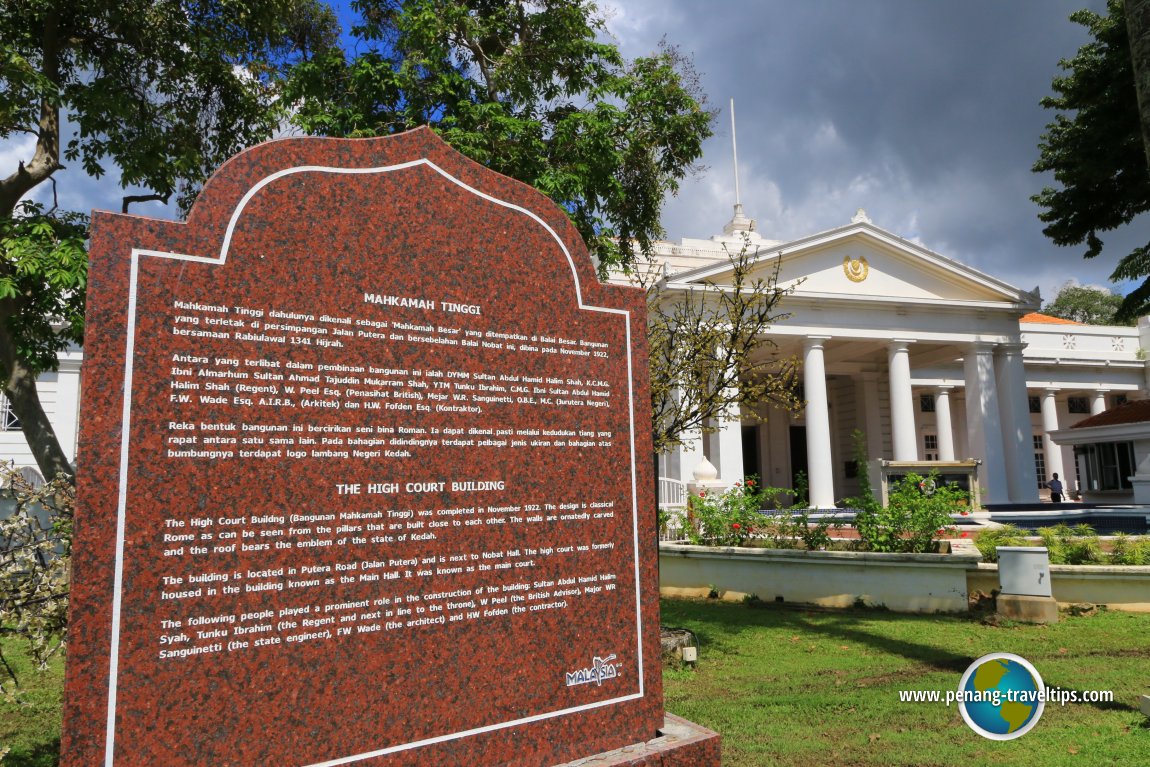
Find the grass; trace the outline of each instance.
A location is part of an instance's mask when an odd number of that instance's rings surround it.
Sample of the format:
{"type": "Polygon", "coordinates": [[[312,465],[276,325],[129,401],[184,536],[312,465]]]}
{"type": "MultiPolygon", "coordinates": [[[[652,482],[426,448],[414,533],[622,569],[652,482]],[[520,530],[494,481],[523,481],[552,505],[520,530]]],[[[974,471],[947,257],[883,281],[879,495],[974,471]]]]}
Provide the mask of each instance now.
{"type": "MultiPolygon", "coordinates": [[[[1150,723],[1138,710],[1139,696],[1150,691],[1150,616],[1115,612],[1076,617],[1065,615],[1056,626],[986,625],[968,616],[911,616],[876,610],[822,611],[725,603],[712,600],[663,600],[663,625],[689,628],[701,641],[698,668],[667,668],[664,674],[666,709],[723,734],[724,767],[842,767],[986,765],[1047,767],[1150,764],[1150,723]],[[1011,742],[990,742],[968,729],[954,705],[899,702],[899,690],[954,690],[964,669],[975,659],[991,652],[1011,652],[1026,658],[1038,669],[1048,687],[1079,690],[1112,690],[1113,703],[1055,705],[1050,702],[1035,729],[1011,742]]],[[[58,658],[47,673],[34,672],[18,645],[8,640],[2,648],[20,675],[22,706],[0,699],[0,748],[12,747],[1,767],[52,767],[58,760],[62,664],[58,658]]]]}
{"type": "Polygon", "coordinates": [[[916,767],[951,765],[1076,766],[1149,764],[1150,760],[1150,725],[1138,709],[1140,695],[1150,692],[1150,616],[1113,612],[1077,617],[1065,616],[1053,626],[987,625],[969,616],[911,616],[875,610],[819,611],[770,606],[758,607],[713,601],[663,600],[662,624],[693,630],[700,642],[697,669],[667,667],[664,674],[666,709],[723,734],[724,767],[912,765],[916,767]],[[1026,735],[1006,743],[986,740],[967,727],[955,705],[899,702],[899,690],[954,690],[970,662],[992,652],[1014,652],[1034,664],[1047,686],[1071,690],[1111,690],[1113,703],[1047,705],[1039,723],[1026,735]]]}
{"type": "MultiPolygon", "coordinates": [[[[61,727],[61,707],[63,684],[63,659],[58,656],[53,658],[47,671],[37,671],[24,651],[21,643],[8,637],[3,642],[3,653],[17,675],[19,686],[14,688],[18,702],[13,702],[0,695],[0,754],[6,746],[11,750],[0,761],[1,767],[54,767],[58,762],[61,727]]],[[[5,679],[5,687],[9,688],[10,680],[5,679]]]]}

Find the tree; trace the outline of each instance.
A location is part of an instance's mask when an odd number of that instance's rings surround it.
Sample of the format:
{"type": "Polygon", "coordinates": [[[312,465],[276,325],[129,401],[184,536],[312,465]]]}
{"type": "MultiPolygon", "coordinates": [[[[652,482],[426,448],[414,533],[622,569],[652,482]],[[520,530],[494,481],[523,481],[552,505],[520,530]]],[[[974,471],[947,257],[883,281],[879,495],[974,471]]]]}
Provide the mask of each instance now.
{"type": "MultiPolygon", "coordinates": [[[[1047,187],[1032,198],[1043,209],[1038,218],[1048,225],[1042,231],[1059,246],[1087,244],[1086,259],[1098,256],[1104,247],[1098,233],[1120,228],[1150,209],[1150,172],[1144,150],[1135,83],[1122,0],[1108,0],[1107,16],[1084,10],[1071,14],[1070,19],[1089,28],[1093,40],[1081,47],[1074,58],[1059,63],[1068,74],[1054,78],[1052,86],[1057,95],[1044,98],[1041,105],[1058,111],[1039,144],[1041,154],[1033,169],[1037,172],[1052,172],[1061,188],[1047,187]]],[[[1150,242],[1121,258],[1110,279],[1115,280],[1144,280],[1124,300],[1119,315],[1124,322],[1150,309],[1150,242]]]]}
{"type": "Polygon", "coordinates": [[[1056,297],[1042,308],[1042,312],[1052,316],[1092,325],[1134,324],[1131,322],[1119,322],[1116,318],[1123,303],[1122,296],[1104,288],[1077,285],[1068,281],[1060,290],[1056,297]]]}
{"type": "Polygon", "coordinates": [[[688,62],[671,47],[628,63],[612,44],[601,41],[606,25],[595,4],[586,0],[355,0],[352,4],[363,19],[352,31],[360,38],[353,58],[334,51],[297,67],[290,90],[296,123],[308,133],[332,136],[376,136],[429,124],[457,150],[490,168],[536,187],[566,210],[604,272],[610,265],[631,265],[636,253],[651,253],[652,241],[662,234],[660,215],[662,203],[701,155],[701,143],[709,134],[713,114],[707,111],[688,62]]]}
{"type": "Polygon", "coordinates": [[[773,360],[764,350],[775,346],[765,335],[770,326],[790,316],[778,311],[779,301],[793,290],[777,287],[777,261],[774,273],[765,278],[754,276],[758,253],[745,245],[738,253],[728,254],[731,266],[728,284],[721,286],[708,282],[700,286],[676,287],[663,277],[648,286],[648,331],[654,450],[660,454],[680,444],[685,433],[716,431],[722,423],[740,417],[740,406],[770,403],[786,409],[796,409],[800,403],[795,395],[796,359],[773,360]]]}
{"type": "Polygon", "coordinates": [[[1148,169],[1150,169],[1150,0],[1126,0],[1125,13],[1137,96],[1143,147],[1145,153],[1148,169]]]}
{"type": "Polygon", "coordinates": [[[281,117],[274,86],[289,64],[328,49],[336,39],[335,15],[315,0],[270,0],[257,4],[218,0],[91,0],[8,0],[0,6],[0,140],[25,135],[36,138],[32,154],[0,173],[0,381],[45,477],[74,473],[39,402],[34,381],[38,373],[56,368],[56,352],[82,340],[86,258],[86,216],[20,201],[43,183],[52,182],[66,160],[98,179],[114,166],[122,188],[139,187],[145,191],[124,196],[124,211],[131,202],[176,199],[186,211],[201,183],[224,159],[275,131],[281,117]]]}

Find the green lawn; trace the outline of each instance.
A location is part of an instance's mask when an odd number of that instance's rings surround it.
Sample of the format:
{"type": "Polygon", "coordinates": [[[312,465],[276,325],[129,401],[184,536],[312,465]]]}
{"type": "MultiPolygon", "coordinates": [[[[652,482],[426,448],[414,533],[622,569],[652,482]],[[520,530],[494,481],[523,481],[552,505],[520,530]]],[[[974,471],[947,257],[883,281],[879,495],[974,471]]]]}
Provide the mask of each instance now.
{"type": "MultiPolygon", "coordinates": [[[[812,611],[792,608],[756,607],[710,601],[663,600],[663,625],[691,629],[701,641],[698,668],[665,670],[666,709],[722,733],[725,767],[913,765],[919,767],[946,765],[1075,766],[1150,764],[1150,725],[1138,709],[1139,695],[1150,692],[1150,616],[1112,612],[1083,617],[1065,617],[1055,626],[990,626],[968,617],[902,615],[881,611],[812,611]],[[972,660],[991,652],[1011,652],[1026,658],[1038,669],[1048,687],[1079,690],[1112,690],[1114,703],[1047,705],[1041,721],[1028,734],[1009,742],[988,741],[967,728],[955,706],[899,702],[898,690],[952,690],[972,660]]],[[[1,767],[49,767],[56,764],[60,729],[61,664],[57,661],[46,675],[33,672],[18,647],[8,643],[4,651],[20,673],[24,706],[0,701],[0,745],[12,748],[1,767]]]]}
{"type": "Polygon", "coordinates": [[[1056,626],[990,626],[970,617],[910,616],[875,610],[825,611],[749,606],[713,601],[663,600],[663,625],[691,629],[701,642],[696,670],[668,668],[664,674],[666,709],[723,734],[724,767],[912,765],[918,767],[948,765],[1079,766],[1150,764],[1150,725],[1138,709],[1139,696],[1150,692],[1150,616],[1111,612],[1082,617],[1065,616],[1056,626]],[[1034,664],[1047,686],[1071,690],[1108,690],[1114,693],[1113,703],[1056,705],[1048,702],[1040,722],[1028,733],[1010,742],[988,741],[967,727],[955,705],[899,702],[899,690],[956,690],[963,671],[978,657],[992,652],[1013,652],[1034,664]]]}
{"type": "MultiPolygon", "coordinates": [[[[4,658],[11,664],[20,684],[15,688],[19,702],[14,704],[0,696],[0,754],[7,747],[11,750],[0,762],[1,767],[52,767],[58,763],[59,743],[61,728],[61,705],[63,682],[63,660],[58,656],[53,659],[47,672],[39,672],[32,666],[21,643],[8,638],[3,645],[4,658]]],[[[6,690],[10,685],[10,679],[5,679],[6,690]]]]}

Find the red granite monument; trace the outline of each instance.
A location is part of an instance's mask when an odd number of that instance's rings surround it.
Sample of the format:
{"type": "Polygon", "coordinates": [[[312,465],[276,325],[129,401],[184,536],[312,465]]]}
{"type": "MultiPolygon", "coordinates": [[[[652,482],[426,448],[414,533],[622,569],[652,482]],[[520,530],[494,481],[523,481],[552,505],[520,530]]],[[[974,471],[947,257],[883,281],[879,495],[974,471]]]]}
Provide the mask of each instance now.
{"type": "Polygon", "coordinates": [[[287,139],[258,146],[233,158],[208,182],[185,224],[103,213],[94,214],[80,440],[73,590],[62,759],[64,767],[242,767],[554,765],[637,744],[601,764],[717,765],[718,737],[679,721],[665,726],[660,675],[656,561],[642,291],[600,285],[584,246],[562,210],[532,189],[474,164],[423,129],[380,140],[287,139]]]}

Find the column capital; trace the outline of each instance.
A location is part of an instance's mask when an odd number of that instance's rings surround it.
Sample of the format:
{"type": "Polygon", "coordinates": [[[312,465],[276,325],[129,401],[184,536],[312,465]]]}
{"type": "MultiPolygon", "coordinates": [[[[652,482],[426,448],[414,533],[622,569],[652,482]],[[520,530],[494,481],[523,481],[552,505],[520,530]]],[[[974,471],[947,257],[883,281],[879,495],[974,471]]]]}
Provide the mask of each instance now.
{"type": "Polygon", "coordinates": [[[1028,344],[1023,342],[1006,342],[997,345],[996,351],[1002,353],[1004,356],[1007,355],[1021,354],[1028,344]]]}
{"type": "Polygon", "coordinates": [[[834,337],[827,335],[808,335],[803,338],[803,344],[805,349],[818,348],[822,348],[825,344],[825,342],[830,340],[834,337]]]}
{"type": "Polygon", "coordinates": [[[976,354],[989,354],[994,352],[999,345],[997,342],[977,340],[966,343],[968,350],[976,354]]]}

